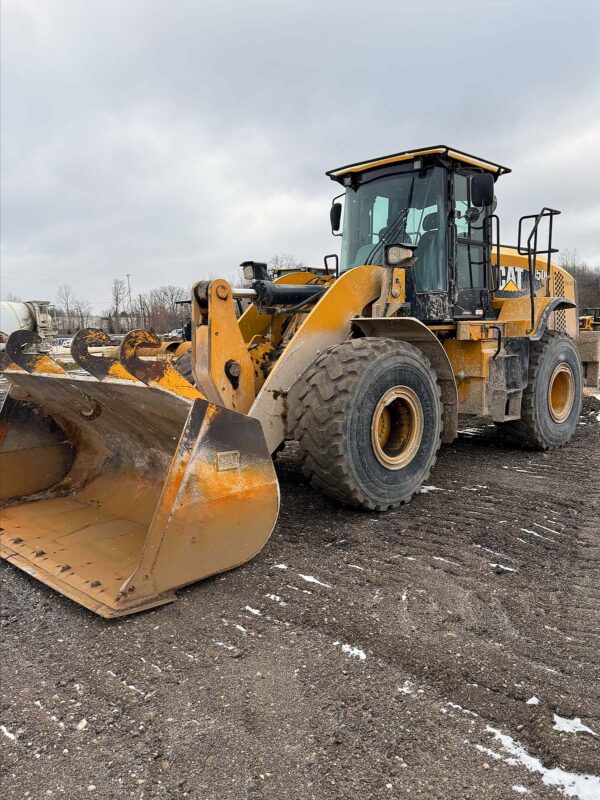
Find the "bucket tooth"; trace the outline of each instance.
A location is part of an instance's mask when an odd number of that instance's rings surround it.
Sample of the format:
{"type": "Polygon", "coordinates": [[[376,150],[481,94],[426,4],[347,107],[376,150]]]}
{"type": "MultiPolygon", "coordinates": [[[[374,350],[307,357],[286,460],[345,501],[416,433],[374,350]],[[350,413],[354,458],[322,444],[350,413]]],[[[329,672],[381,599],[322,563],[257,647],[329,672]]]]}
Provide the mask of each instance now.
{"type": "Polygon", "coordinates": [[[61,375],[65,375],[66,371],[47,354],[39,353],[27,353],[23,352],[24,347],[38,344],[43,341],[38,334],[32,331],[24,330],[17,330],[10,335],[6,344],[6,355],[13,363],[2,368],[7,371],[18,371],[22,370],[32,374],[39,373],[61,375]],[[18,370],[13,370],[15,364],[18,370]]]}
{"type": "Polygon", "coordinates": [[[142,329],[137,329],[128,333],[122,343],[120,353],[120,360],[125,369],[145,384],[173,392],[191,400],[205,397],[190,383],[180,373],[168,360],[142,360],[137,354],[138,348],[159,348],[161,344],[160,340],[152,333],[142,329]]]}
{"type": "Polygon", "coordinates": [[[92,355],[89,351],[89,347],[105,347],[110,345],[110,338],[103,330],[95,328],[84,328],[77,332],[71,346],[71,354],[76,364],[86,371],[91,375],[101,381],[112,378],[130,381],[136,381],[135,376],[130,373],[118,359],[100,355],[92,355]]]}

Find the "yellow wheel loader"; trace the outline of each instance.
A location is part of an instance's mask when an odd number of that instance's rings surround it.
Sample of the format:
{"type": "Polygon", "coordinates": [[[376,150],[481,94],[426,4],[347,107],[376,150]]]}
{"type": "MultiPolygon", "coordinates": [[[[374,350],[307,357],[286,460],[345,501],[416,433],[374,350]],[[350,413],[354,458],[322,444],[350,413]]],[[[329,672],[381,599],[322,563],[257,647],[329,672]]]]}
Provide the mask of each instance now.
{"type": "Polygon", "coordinates": [[[460,414],[487,416],[517,440],[545,449],[565,445],[575,430],[581,406],[582,368],[576,345],[578,322],[574,279],[551,261],[553,208],[521,219],[517,247],[500,246],[493,187],[509,169],[442,145],[354,164],[326,173],[343,188],[331,207],[332,232],[341,236],[341,258],[327,256],[325,270],[285,273],[270,281],[264,263],[244,262],[248,288],[238,289],[221,279],[195,283],[191,292],[191,373],[187,378],[167,360],[143,360],[139,353],[160,344],[152,334],[137,329],[126,336],[117,359],[89,353],[107,343],[107,334],[92,328],[77,333],[71,351],[80,372],[67,373],[47,355],[32,352],[36,335],[20,330],[8,338],[3,368],[11,387],[1,412],[1,553],[5,559],[96,613],[113,618],[171,601],[177,588],[247,562],[265,545],[278,518],[279,492],[272,456],[288,438],[298,440],[305,475],[311,484],[341,502],[360,509],[384,511],[409,501],[428,477],[441,444],[455,440],[460,414]],[[250,304],[238,319],[238,303],[250,300],[250,304]]]}

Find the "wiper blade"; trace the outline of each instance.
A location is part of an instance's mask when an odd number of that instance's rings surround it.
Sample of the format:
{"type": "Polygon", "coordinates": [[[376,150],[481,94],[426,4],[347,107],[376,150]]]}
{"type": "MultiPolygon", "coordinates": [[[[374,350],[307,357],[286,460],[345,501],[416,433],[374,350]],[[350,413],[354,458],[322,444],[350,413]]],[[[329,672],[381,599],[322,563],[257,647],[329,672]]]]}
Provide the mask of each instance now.
{"type": "Polygon", "coordinates": [[[392,241],[398,230],[401,224],[405,225],[410,209],[411,209],[415,182],[415,178],[413,175],[407,199],[407,206],[400,211],[396,220],[388,229],[384,236],[373,248],[369,254],[365,263],[367,264],[372,264],[372,260],[379,249],[388,241],[392,241]]]}
{"type": "Polygon", "coordinates": [[[372,260],[375,256],[380,248],[389,240],[391,241],[396,234],[401,225],[405,223],[410,209],[408,208],[402,209],[393,225],[389,227],[384,236],[374,246],[370,252],[365,262],[366,265],[372,264],[372,260]]]}

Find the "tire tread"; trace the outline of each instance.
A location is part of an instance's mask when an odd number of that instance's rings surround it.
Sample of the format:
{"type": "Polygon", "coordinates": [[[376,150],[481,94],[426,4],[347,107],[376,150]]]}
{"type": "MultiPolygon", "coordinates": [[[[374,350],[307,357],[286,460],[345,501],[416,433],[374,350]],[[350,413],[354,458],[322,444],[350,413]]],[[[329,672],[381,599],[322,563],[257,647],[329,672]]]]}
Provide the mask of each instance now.
{"type": "Polygon", "coordinates": [[[302,384],[298,392],[299,410],[295,424],[295,437],[300,445],[303,473],[312,486],[346,505],[374,511],[384,511],[408,502],[420,487],[409,493],[396,502],[375,503],[358,483],[345,461],[344,432],[343,427],[345,411],[356,379],[373,360],[374,355],[383,355],[400,350],[418,357],[421,363],[430,373],[436,387],[440,418],[440,435],[424,481],[428,478],[437,458],[443,427],[443,407],[441,401],[441,389],[429,361],[417,347],[401,340],[367,337],[349,340],[324,351],[301,378],[302,384]]]}

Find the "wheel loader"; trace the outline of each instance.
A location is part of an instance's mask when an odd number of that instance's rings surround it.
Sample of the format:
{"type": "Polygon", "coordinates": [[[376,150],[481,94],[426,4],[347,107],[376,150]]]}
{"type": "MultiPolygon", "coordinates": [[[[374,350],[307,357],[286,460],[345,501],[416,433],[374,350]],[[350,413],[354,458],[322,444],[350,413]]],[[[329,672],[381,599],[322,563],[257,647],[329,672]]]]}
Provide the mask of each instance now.
{"type": "Polygon", "coordinates": [[[333,233],[341,237],[341,257],[325,257],[325,268],[286,273],[271,281],[265,263],[244,261],[245,288],[236,288],[224,279],[196,282],[191,289],[190,374],[186,376],[168,361],[142,359],[140,351],[160,345],[154,334],[136,329],[125,336],[118,358],[89,353],[107,342],[107,334],[95,328],[78,331],[71,348],[79,372],[70,374],[45,354],[34,352],[35,334],[18,330],[7,341],[3,372],[11,387],[1,411],[2,557],[104,618],[124,615],[172,601],[180,587],[245,563],[262,549],[276,524],[280,495],[272,457],[288,438],[298,441],[305,476],[313,486],[350,507],[382,512],[408,502],[427,480],[441,445],[455,440],[460,414],[491,418],[512,439],[542,449],[561,447],[573,436],[581,408],[582,368],[576,345],[578,317],[574,279],[552,261],[552,228],[558,210],[548,208],[520,219],[517,247],[501,246],[494,185],[510,169],[446,146],[433,146],[353,164],[326,173],[340,188],[329,213],[333,233]],[[240,318],[235,314],[240,300],[251,301],[240,318]]]}

